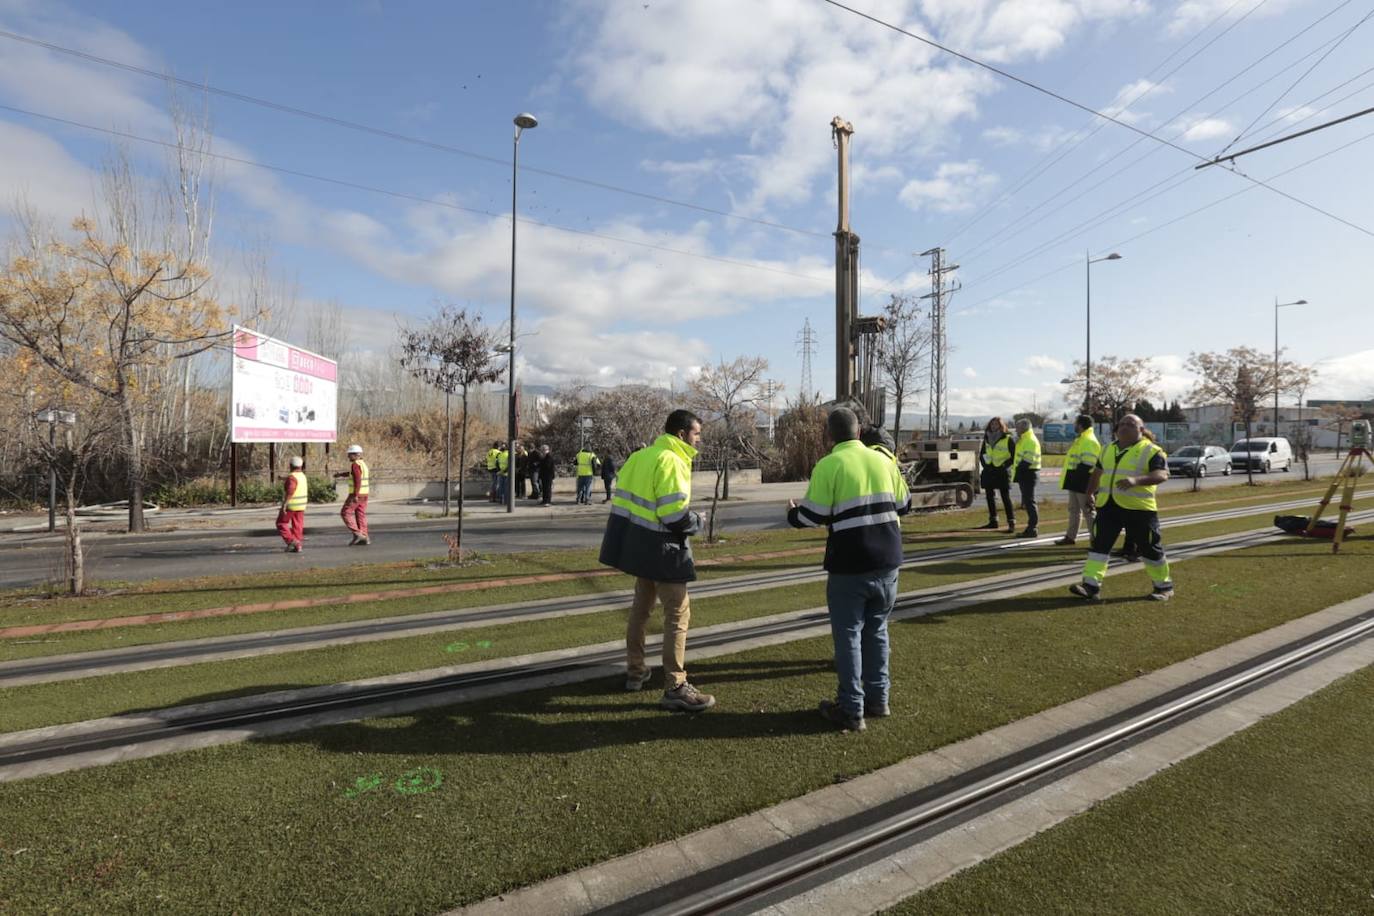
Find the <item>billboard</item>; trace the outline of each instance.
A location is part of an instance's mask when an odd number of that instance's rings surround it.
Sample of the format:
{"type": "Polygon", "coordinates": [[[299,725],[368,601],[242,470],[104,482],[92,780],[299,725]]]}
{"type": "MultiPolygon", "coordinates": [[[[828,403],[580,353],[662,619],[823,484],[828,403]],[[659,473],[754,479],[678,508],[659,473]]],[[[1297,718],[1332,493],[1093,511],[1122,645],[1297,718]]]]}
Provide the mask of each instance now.
{"type": "Polygon", "coordinates": [[[1045,442],[1073,442],[1076,438],[1077,434],[1073,423],[1045,423],[1043,429],[1043,437],[1045,442]]]}
{"type": "Polygon", "coordinates": [[[245,328],[235,326],[231,374],[230,409],[231,441],[235,443],[270,442],[336,442],[337,390],[337,362],[245,328]]]}

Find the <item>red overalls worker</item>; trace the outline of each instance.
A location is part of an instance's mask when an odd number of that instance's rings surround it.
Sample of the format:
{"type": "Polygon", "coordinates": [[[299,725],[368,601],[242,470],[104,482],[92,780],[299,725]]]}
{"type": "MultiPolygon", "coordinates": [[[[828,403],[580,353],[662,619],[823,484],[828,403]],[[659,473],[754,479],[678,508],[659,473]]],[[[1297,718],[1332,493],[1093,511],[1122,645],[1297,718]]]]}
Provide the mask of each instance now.
{"type": "Polygon", "coordinates": [[[284,478],[284,495],[281,509],[277,519],[277,531],[286,543],[286,551],[298,553],[303,550],[304,516],[308,498],[308,484],[303,470],[304,460],[299,456],[293,456],[290,460],[291,473],[284,478]]]}
{"type": "Polygon", "coordinates": [[[347,454],[351,462],[350,470],[334,474],[336,478],[350,477],[350,491],[342,506],[341,517],[345,525],[353,536],[349,546],[361,545],[366,546],[370,544],[366,515],[370,487],[369,470],[368,466],[362,458],[362,446],[355,444],[348,447],[347,454]]]}

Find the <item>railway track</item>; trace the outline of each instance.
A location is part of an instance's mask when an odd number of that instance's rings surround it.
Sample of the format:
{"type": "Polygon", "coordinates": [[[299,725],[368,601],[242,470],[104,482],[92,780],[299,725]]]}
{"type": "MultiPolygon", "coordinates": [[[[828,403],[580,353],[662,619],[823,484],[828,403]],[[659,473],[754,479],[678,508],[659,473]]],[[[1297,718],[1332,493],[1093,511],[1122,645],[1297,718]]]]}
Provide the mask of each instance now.
{"type": "MultiPolygon", "coordinates": [[[[569,683],[604,676],[623,662],[623,646],[562,651],[544,659],[427,676],[422,672],[396,680],[335,685],[200,704],[0,735],[0,781],[200,746],[443,705],[482,695],[518,692],[555,683],[569,683]]],[[[1075,578],[1080,565],[1071,563],[900,596],[894,609],[893,619],[904,619],[1033,590],[1075,578]]],[[[692,636],[694,654],[723,654],[767,641],[779,642],[809,637],[829,630],[825,608],[814,608],[755,622],[702,631],[692,636]]],[[[1172,548],[1171,559],[1177,561],[1259,545],[1281,537],[1277,531],[1265,529],[1200,540],[1172,548]]],[[[1374,509],[1356,513],[1355,520],[1374,518],[1374,509]]],[[[650,658],[656,653],[657,639],[649,647],[650,658]]]]}
{"type": "MultiPolygon", "coordinates": [[[[0,688],[262,655],[307,650],[336,645],[409,637],[460,629],[607,611],[624,607],[633,594],[624,590],[616,592],[349,622],[44,657],[0,663],[0,688]]],[[[783,570],[701,581],[692,585],[694,599],[824,581],[826,573],[818,568],[783,570]]],[[[984,542],[974,545],[911,552],[904,557],[904,570],[946,562],[991,556],[1050,544],[1058,535],[1033,540],[984,542]]],[[[1310,498],[1255,506],[1244,506],[1164,520],[1165,528],[1220,521],[1310,507],[1310,498]]]]}

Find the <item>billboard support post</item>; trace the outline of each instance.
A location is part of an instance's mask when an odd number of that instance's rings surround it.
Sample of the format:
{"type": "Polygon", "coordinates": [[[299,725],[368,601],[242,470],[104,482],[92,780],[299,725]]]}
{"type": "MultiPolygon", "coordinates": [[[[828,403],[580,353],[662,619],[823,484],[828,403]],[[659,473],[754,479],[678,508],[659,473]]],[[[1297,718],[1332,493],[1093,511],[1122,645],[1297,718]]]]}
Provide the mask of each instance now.
{"type": "Polygon", "coordinates": [[[269,457],[269,483],[274,485],[276,481],[276,473],[275,475],[277,457],[276,454],[276,442],[268,443],[269,457]]]}
{"type": "Polygon", "coordinates": [[[236,507],[238,503],[237,495],[238,481],[238,447],[237,443],[230,442],[230,503],[231,507],[236,507]]]}

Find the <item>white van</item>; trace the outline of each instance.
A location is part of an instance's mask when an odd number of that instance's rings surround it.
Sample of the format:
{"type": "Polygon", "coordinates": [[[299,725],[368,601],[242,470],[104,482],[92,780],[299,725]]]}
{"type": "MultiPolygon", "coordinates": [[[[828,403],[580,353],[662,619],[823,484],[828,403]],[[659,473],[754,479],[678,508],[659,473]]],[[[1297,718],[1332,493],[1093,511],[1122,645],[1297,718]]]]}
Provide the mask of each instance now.
{"type": "Polygon", "coordinates": [[[1289,471],[1293,463],[1293,452],[1289,439],[1282,437],[1259,437],[1239,440],[1230,449],[1232,464],[1236,472],[1242,472],[1250,468],[1267,473],[1278,470],[1289,471]]]}

